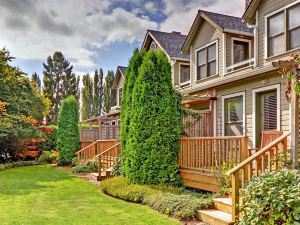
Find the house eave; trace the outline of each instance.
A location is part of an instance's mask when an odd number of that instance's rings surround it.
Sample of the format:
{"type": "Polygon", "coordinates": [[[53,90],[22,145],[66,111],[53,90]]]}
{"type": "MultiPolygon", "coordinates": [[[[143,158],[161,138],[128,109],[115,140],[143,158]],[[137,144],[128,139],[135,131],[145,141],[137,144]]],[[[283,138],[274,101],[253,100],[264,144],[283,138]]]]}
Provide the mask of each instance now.
{"type": "Polygon", "coordinates": [[[240,31],[229,29],[224,29],[224,32],[227,33],[236,34],[241,35],[254,37],[254,34],[250,32],[246,32],[240,31]]]}
{"type": "Polygon", "coordinates": [[[255,20],[255,18],[256,10],[261,0],[252,0],[244,13],[242,17],[243,21],[250,24],[254,24],[255,20]]]}

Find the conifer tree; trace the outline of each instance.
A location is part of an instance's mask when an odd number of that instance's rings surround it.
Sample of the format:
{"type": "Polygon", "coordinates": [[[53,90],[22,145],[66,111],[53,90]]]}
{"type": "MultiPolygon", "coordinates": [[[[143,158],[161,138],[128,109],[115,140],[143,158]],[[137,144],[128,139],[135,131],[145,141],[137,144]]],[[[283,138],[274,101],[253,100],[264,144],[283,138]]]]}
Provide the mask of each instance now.
{"type": "Polygon", "coordinates": [[[114,79],[114,72],[111,70],[109,70],[107,75],[105,78],[104,93],[103,98],[103,109],[105,113],[108,113],[110,111],[111,107],[116,105],[116,94],[115,90],[112,89],[112,87],[114,79]]]}
{"type": "Polygon", "coordinates": [[[47,122],[51,122],[55,123],[57,120],[58,112],[61,105],[62,100],[67,97],[71,95],[78,96],[78,87],[79,83],[77,79],[76,80],[76,75],[72,71],[74,66],[71,66],[69,61],[65,59],[65,58],[61,52],[55,52],[52,57],[50,55],[47,60],[47,63],[43,63],[44,68],[43,75],[44,73],[43,82],[43,93],[46,97],[50,99],[51,103],[51,108],[49,117],[47,122]]]}
{"type": "Polygon", "coordinates": [[[31,80],[33,84],[33,86],[35,86],[37,88],[38,92],[41,92],[41,80],[38,74],[36,72],[32,74],[31,80]]]}
{"type": "Polygon", "coordinates": [[[82,97],[81,108],[81,119],[84,120],[88,119],[92,117],[93,103],[93,82],[89,74],[85,74],[83,77],[82,97]]]}
{"type": "Polygon", "coordinates": [[[93,112],[93,116],[97,116],[101,115],[102,106],[103,92],[103,71],[101,68],[98,73],[98,70],[95,70],[93,82],[93,112]]]}
{"type": "Polygon", "coordinates": [[[121,106],[121,130],[120,134],[121,146],[122,151],[121,152],[122,171],[125,175],[126,168],[128,164],[126,160],[126,151],[127,153],[126,144],[127,138],[129,130],[131,117],[132,99],[132,93],[134,86],[136,80],[138,76],[138,70],[142,63],[145,52],[143,51],[140,52],[138,49],[135,49],[132,57],[130,60],[129,65],[126,71],[126,74],[123,86],[123,94],[121,106]]]}
{"type": "Polygon", "coordinates": [[[171,77],[171,67],[165,54],[161,51],[149,51],[144,58],[141,66],[139,69],[139,75],[134,86],[132,96],[132,104],[130,126],[126,146],[126,160],[127,162],[125,174],[129,181],[134,183],[153,184],[166,184],[179,185],[181,181],[178,171],[177,157],[178,157],[180,130],[180,111],[178,108],[178,98],[176,93],[172,86],[171,77]]]}
{"type": "Polygon", "coordinates": [[[62,105],[59,112],[58,122],[57,141],[57,148],[59,151],[59,165],[70,165],[72,162],[72,160],[75,156],[76,151],[78,151],[79,147],[79,125],[78,127],[79,120],[79,109],[77,100],[74,96],[70,96],[62,101],[62,105]]]}

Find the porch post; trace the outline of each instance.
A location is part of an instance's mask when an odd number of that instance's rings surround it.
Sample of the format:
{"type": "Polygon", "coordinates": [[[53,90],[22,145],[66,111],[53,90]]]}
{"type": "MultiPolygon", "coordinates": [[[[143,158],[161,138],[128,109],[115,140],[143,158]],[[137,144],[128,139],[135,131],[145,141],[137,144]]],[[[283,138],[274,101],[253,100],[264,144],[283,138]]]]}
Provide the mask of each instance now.
{"type": "Polygon", "coordinates": [[[293,88],[292,87],[291,94],[291,154],[292,160],[293,162],[292,167],[295,168],[298,166],[299,152],[299,109],[299,95],[295,92],[293,88]]]}

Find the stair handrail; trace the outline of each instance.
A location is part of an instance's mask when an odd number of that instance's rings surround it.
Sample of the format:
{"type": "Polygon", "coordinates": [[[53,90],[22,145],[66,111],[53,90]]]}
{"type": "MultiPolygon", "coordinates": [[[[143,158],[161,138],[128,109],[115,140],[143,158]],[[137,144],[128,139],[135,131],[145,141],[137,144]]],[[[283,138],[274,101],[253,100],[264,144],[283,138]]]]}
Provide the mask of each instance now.
{"type": "Polygon", "coordinates": [[[228,176],[233,174],[234,173],[235,173],[243,168],[248,164],[252,162],[258,158],[269,150],[274,147],[280,143],[292,133],[290,132],[288,132],[284,134],[283,135],[276,139],[272,142],[264,147],[260,150],[249,157],[227,172],[227,174],[228,176]]]}
{"type": "Polygon", "coordinates": [[[95,156],[95,159],[98,159],[98,173],[101,181],[101,173],[105,171],[113,166],[117,158],[119,157],[120,153],[120,149],[117,149],[116,159],[110,155],[108,155],[108,153],[117,147],[120,146],[120,142],[118,142],[118,143],[114,145],[106,150],[95,156]],[[102,161],[105,166],[106,164],[106,167],[102,168],[102,161]],[[105,160],[104,158],[106,155],[106,163],[105,165],[105,160]],[[102,158],[103,156],[103,160],[102,158]]]}
{"type": "Polygon", "coordinates": [[[77,154],[84,151],[89,148],[98,143],[100,140],[98,140],[94,142],[80,150],[75,153],[76,154],[77,154]]]}
{"type": "MultiPolygon", "coordinates": [[[[239,199],[240,181],[240,172],[242,169],[242,189],[244,186],[246,180],[251,180],[253,170],[252,166],[254,161],[256,161],[256,166],[255,171],[257,177],[259,173],[259,160],[261,160],[262,166],[261,173],[265,172],[265,156],[268,152],[268,163],[267,167],[268,171],[272,171],[271,156],[271,151],[274,151],[277,155],[278,151],[278,146],[282,143],[282,150],[287,152],[287,138],[292,132],[287,132],[251,156],[239,164],[229,171],[227,173],[228,176],[231,176],[232,180],[232,221],[239,221],[239,210],[238,206],[240,203],[239,199]]],[[[278,164],[275,161],[276,165],[275,169],[278,170],[278,164]]]]}

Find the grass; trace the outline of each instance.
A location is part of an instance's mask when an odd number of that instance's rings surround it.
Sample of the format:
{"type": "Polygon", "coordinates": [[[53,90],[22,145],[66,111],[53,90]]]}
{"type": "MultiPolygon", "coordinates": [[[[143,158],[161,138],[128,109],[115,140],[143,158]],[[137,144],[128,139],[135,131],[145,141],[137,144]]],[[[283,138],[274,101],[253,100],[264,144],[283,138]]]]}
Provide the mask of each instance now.
{"type": "Polygon", "coordinates": [[[158,224],[167,225],[180,224],[179,221],[169,218],[154,211],[150,207],[130,203],[107,196],[101,193],[98,187],[62,170],[57,168],[53,168],[48,165],[39,166],[15,168],[0,172],[0,220],[2,225],[6,224],[27,225],[54,224],[65,225],[101,225],[118,224],[131,225],[158,224]]]}

